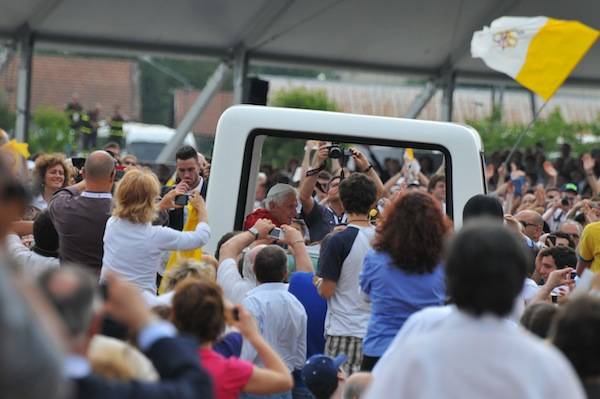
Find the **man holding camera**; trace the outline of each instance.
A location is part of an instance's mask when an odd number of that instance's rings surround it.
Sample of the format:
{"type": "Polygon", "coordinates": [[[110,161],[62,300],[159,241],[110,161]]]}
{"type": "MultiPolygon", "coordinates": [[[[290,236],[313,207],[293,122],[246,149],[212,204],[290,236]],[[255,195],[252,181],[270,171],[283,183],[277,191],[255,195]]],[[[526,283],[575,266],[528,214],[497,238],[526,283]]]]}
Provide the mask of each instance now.
{"type": "Polygon", "coordinates": [[[348,219],[339,194],[339,188],[342,177],[338,175],[333,176],[329,181],[324,190],[327,194],[326,199],[320,203],[312,196],[319,177],[319,173],[326,168],[326,162],[327,158],[338,159],[344,156],[352,157],[355,163],[358,172],[363,172],[375,182],[379,196],[383,191],[383,183],[365,156],[355,148],[345,151],[339,145],[331,143],[321,143],[317,152],[313,168],[307,171],[300,184],[300,201],[302,205],[302,214],[308,228],[311,241],[321,241],[325,235],[332,231],[335,226],[348,223],[348,219]]]}
{"type": "Polygon", "coordinates": [[[184,144],[176,153],[176,172],[177,184],[174,186],[165,186],[162,191],[163,201],[163,209],[168,210],[169,219],[168,226],[179,231],[183,231],[188,220],[189,210],[187,206],[189,197],[194,191],[198,191],[203,198],[206,198],[207,185],[205,180],[201,174],[201,165],[199,159],[199,155],[193,147],[184,144]]]}
{"type": "Polygon", "coordinates": [[[576,184],[572,183],[568,183],[563,186],[561,190],[561,197],[556,199],[544,214],[543,217],[548,224],[551,231],[557,231],[562,223],[567,219],[567,215],[569,211],[573,206],[577,199],[578,195],[578,188],[576,184]]]}
{"type": "Polygon", "coordinates": [[[77,263],[92,268],[98,273],[102,267],[103,249],[103,239],[106,223],[111,213],[112,201],[112,191],[116,172],[114,159],[105,151],[96,151],[91,153],[85,161],[82,173],[84,179],[76,184],[57,191],[51,200],[48,207],[50,217],[59,237],[59,257],[62,263],[77,263]]]}

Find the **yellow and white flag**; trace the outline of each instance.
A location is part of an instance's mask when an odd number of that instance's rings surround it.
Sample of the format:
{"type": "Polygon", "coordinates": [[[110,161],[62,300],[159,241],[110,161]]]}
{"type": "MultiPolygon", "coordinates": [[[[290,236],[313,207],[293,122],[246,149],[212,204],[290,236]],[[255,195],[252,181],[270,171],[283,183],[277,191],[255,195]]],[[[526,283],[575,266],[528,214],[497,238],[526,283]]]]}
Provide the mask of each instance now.
{"type": "Polygon", "coordinates": [[[493,21],[490,26],[474,33],[471,44],[471,52],[473,57],[482,59],[488,67],[506,74],[547,101],[563,83],[598,38],[600,32],[577,21],[559,20],[541,16],[539,17],[502,17],[493,21]]]}

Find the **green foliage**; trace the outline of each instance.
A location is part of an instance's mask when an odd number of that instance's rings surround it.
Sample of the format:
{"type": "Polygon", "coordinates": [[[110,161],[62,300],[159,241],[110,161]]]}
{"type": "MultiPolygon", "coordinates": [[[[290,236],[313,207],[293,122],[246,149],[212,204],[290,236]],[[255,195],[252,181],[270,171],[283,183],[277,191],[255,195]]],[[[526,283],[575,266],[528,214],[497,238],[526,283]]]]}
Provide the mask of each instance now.
{"type": "MultiPolygon", "coordinates": [[[[338,109],[336,104],[328,98],[325,90],[309,90],[302,87],[288,90],[281,90],[275,93],[272,103],[273,106],[295,108],[331,111],[337,111],[338,109]]],[[[262,151],[262,162],[277,168],[281,168],[285,167],[290,159],[296,159],[300,162],[304,152],[305,140],[291,140],[287,138],[282,138],[268,137],[264,144],[262,151]]]]}
{"type": "Polygon", "coordinates": [[[39,107],[35,112],[33,118],[33,127],[29,133],[29,148],[31,153],[40,152],[68,152],[73,145],[73,137],[71,137],[68,118],[63,111],[50,107],[39,107]]]}
{"type": "MultiPolygon", "coordinates": [[[[140,61],[139,64],[141,80],[142,116],[143,122],[161,124],[169,126],[173,126],[174,122],[173,107],[173,94],[175,90],[184,88],[183,83],[152,65],[140,61]]],[[[217,63],[204,61],[161,58],[154,57],[152,61],[161,67],[164,67],[188,80],[194,89],[200,88],[204,87],[205,83],[215,70],[217,63]]],[[[224,89],[231,89],[231,83],[224,85],[224,89]]]]}
{"type": "Polygon", "coordinates": [[[286,90],[280,90],[275,93],[271,106],[307,109],[331,111],[337,111],[338,109],[336,104],[328,98],[326,92],[323,90],[310,90],[303,87],[286,90]]]}
{"type": "Polygon", "coordinates": [[[0,128],[1,128],[7,131],[14,129],[15,121],[16,117],[14,112],[12,112],[8,104],[5,99],[4,93],[0,92],[0,128]]]}
{"type": "MultiPolygon", "coordinates": [[[[538,142],[543,144],[546,152],[557,151],[561,143],[566,142],[572,145],[574,152],[580,152],[588,151],[593,147],[597,147],[598,145],[584,143],[583,139],[584,135],[600,136],[600,120],[592,124],[578,123],[568,123],[561,115],[560,111],[557,107],[544,119],[538,119],[523,138],[519,147],[524,148],[533,146],[538,142]]],[[[509,149],[513,146],[519,136],[526,126],[521,124],[514,124],[510,125],[502,122],[502,114],[500,108],[495,108],[491,116],[479,121],[468,121],[466,122],[478,131],[483,141],[487,155],[497,150],[509,149]]]]}

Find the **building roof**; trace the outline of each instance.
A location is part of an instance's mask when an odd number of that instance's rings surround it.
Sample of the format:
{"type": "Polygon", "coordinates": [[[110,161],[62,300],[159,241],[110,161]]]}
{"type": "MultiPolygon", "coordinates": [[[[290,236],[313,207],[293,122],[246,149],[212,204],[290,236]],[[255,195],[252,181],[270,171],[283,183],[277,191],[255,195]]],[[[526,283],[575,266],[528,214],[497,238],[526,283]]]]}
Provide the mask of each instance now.
{"type": "MultiPolygon", "coordinates": [[[[213,137],[215,133],[218,120],[224,111],[233,104],[233,94],[230,92],[220,91],[212,99],[207,108],[193,126],[191,130],[197,135],[209,137],[213,137]]],[[[201,91],[176,90],[174,93],[175,121],[177,127],[201,91]]]]}
{"type": "MultiPolygon", "coordinates": [[[[71,57],[48,55],[34,55],[33,62],[31,97],[32,111],[41,106],[49,106],[62,110],[71,99],[73,93],[78,93],[80,102],[85,109],[91,108],[97,103],[101,104],[103,117],[111,116],[115,105],[121,105],[121,112],[130,119],[135,120],[139,119],[140,113],[140,99],[137,63],[129,60],[88,57],[71,57]]],[[[4,92],[11,108],[15,110],[19,61],[19,56],[15,56],[0,71],[0,91],[4,92]]]]}
{"type": "MultiPolygon", "coordinates": [[[[423,87],[415,84],[395,85],[378,85],[271,76],[262,76],[270,82],[268,101],[270,105],[277,91],[300,87],[304,87],[310,90],[324,90],[329,98],[334,101],[342,112],[393,117],[403,117],[408,111],[412,102],[420,92],[423,87]]],[[[557,106],[566,122],[592,123],[600,118],[600,89],[585,89],[571,90],[563,88],[551,100],[541,113],[541,118],[546,118],[557,106]]],[[[465,123],[471,120],[479,120],[490,116],[492,108],[492,90],[485,88],[457,87],[454,94],[454,103],[453,122],[465,123]]],[[[532,119],[532,111],[529,93],[523,90],[505,90],[503,94],[502,111],[504,122],[511,124],[526,124],[532,119]]],[[[231,92],[219,92],[213,99],[205,112],[191,129],[196,134],[209,137],[214,136],[218,120],[223,112],[234,103],[231,92]]],[[[176,124],[177,126],[200,92],[175,90],[176,124]]],[[[442,93],[438,92],[420,114],[418,119],[441,120],[441,105],[442,93]]],[[[497,102],[500,95],[499,89],[496,89],[497,102]]],[[[541,101],[537,101],[537,106],[541,106],[541,101]]]]}
{"type": "MultiPolygon", "coordinates": [[[[304,87],[311,90],[324,90],[329,98],[334,101],[343,112],[396,117],[405,117],[413,101],[421,91],[423,86],[417,84],[389,85],[355,84],[337,81],[322,81],[310,79],[262,76],[270,82],[269,95],[270,103],[277,91],[300,87],[304,87]]],[[[558,107],[564,119],[568,122],[579,122],[588,123],[596,121],[600,118],[600,88],[568,88],[564,87],[558,91],[541,113],[540,118],[545,118],[558,107]]],[[[492,90],[488,88],[459,87],[454,91],[453,122],[464,123],[470,120],[478,120],[488,117],[492,110],[492,90]]],[[[526,90],[508,90],[503,91],[502,111],[504,121],[510,124],[527,124],[532,118],[530,95],[526,90]]],[[[442,91],[438,91],[421,113],[418,119],[435,120],[442,120],[441,113],[442,91]]],[[[538,108],[543,103],[542,98],[536,98],[538,108]]],[[[500,96],[500,89],[496,89],[496,97],[500,96]]]]}

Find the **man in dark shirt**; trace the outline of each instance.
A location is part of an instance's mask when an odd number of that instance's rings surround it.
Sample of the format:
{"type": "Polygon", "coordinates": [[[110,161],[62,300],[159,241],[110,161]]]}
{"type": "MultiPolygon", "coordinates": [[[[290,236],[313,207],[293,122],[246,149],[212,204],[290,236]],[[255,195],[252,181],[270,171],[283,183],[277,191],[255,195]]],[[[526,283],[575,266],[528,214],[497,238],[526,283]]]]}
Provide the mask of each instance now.
{"type": "Polygon", "coordinates": [[[115,161],[106,151],[94,151],[86,160],[83,171],[84,180],[74,185],[58,191],[51,200],[49,206],[49,213],[59,237],[59,255],[61,262],[78,263],[94,269],[98,272],[102,266],[103,250],[103,239],[106,222],[110,216],[112,197],[111,193],[115,175],[115,161]]]}
{"type": "MultiPolygon", "coordinates": [[[[325,169],[325,163],[329,156],[329,149],[332,145],[328,143],[322,143],[319,147],[316,157],[314,168],[306,172],[301,181],[299,191],[299,195],[302,206],[302,216],[305,221],[308,228],[311,241],[320,241],[338,225],[344,225],[348,223],[347,216],[339,194],[339,188],[341,180],[341,176],[333,176],[323,191],[327,193],[326,199],[320,203],[312,196],[319,178],[319,172],[325,169]]],[[[373,179],[376,185],[378,195],[383,192],[383,183],[365,156],[354,147],[349,150],[357,168],[357,172],[361,172],[373,179]]]]}
{"type": "MultiPolygon", "coordinates": [[[[201,174],[202,166],[198,152],[192,146],[184,145],[176,152],[176,176],[177,186],[166,186],[162,188],[162,198],[170,191],[174,189],[178,191],[178,194],[191,194],[197,190],[203,198],[206,198],[207,186],[207,182],[201,174]]],[[[177,206],[168,210],[168,226],[179,231],[183,230],[188,218],[188,209],[184,206],[177,206]]]]}

